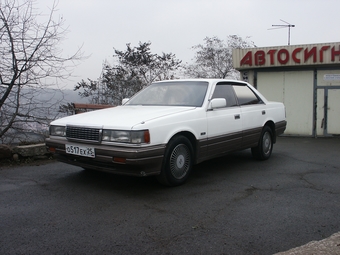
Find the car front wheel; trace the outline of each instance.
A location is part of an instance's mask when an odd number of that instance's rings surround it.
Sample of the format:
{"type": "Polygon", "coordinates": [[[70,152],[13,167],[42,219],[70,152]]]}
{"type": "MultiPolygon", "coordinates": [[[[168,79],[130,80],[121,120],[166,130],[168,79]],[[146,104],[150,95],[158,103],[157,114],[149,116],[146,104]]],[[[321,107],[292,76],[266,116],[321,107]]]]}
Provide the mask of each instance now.
{"type": "Polygon", "coordinates": [[[260,160],[267,160],[271,155],[273,147],[273,133],[270,127],[266,126],[265,126],[262,131],[260,138],[260,139],[257,146],[252,148],[251,149],[253,157],[260,160]]]}
{"type": "Polygon", "coordinates": [[[163,165],[161,173],[157,178],[159,182],[165,185],[170,186],[177,186],[183,184],[187,179],[192,168],[193,162],[193,150],[192,146],[190,142],[186,137],[182,136],[176,136],[171,139],[168,145],[165,153],[163,165]]]}

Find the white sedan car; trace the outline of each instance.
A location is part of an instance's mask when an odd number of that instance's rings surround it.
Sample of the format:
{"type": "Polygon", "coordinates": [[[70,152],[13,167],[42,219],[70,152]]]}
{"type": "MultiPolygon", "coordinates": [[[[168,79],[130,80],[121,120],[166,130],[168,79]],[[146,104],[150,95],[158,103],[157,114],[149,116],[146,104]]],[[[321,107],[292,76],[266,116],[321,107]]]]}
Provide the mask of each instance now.
{"type": "Polygon", "coordinates": [[[96,111],[74,115],[53,121],[50,126],[50,136],[46,141],[47,146],[55,155],[58,160],[87,169],[111,172],[118,174],[141,176],[156,175],[158,180],[163,184],[170,186],[180,185],[186,181],[192,169],[193,165],[209,159],[222,156],[232,151],[250,148],[253,156],[257,159],[265,160],[270,157],[277,136],[283,133],[286,127],[285,108],[283,104],[278,102],[269,102],[254,88],[246,82],[218,79],[192,79],[188,80],[172,80],[156,82],[147,87],[128,100],[123,100],[123,105],[96,111]]]}

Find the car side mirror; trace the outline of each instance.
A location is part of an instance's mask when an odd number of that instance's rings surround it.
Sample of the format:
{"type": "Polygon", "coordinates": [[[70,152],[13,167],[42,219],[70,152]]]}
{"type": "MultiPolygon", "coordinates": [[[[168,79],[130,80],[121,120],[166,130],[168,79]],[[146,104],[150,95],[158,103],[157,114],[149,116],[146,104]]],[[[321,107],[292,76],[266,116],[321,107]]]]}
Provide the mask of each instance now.
{"type": "Polygon", "coordinates": [[[122,101],[122,105],[123,105],[129,101],[129,98],[124,98],[122,101]]]}
{"type": "Polygon", "coordinates": [[[215,98],[211,100],[209,106],[209,110],[217,109],[218,108],[222,108],[227,106],[227,103],[225,98],[215,98]]]}

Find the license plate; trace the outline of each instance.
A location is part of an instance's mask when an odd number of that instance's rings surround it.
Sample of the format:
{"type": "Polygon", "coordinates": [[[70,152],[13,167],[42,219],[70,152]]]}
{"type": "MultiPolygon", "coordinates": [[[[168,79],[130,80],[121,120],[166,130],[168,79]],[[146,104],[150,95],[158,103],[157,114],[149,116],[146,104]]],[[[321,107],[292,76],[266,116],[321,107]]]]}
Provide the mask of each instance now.
{"type": "Polygon", "coordinates": [[[89,147],[83,146],[73,145],[65,144],[65,147],[66,153],[70,154],[77,155],[81,156],[94,158],[95,156],[95,149],[93,147],[89,147]]]}

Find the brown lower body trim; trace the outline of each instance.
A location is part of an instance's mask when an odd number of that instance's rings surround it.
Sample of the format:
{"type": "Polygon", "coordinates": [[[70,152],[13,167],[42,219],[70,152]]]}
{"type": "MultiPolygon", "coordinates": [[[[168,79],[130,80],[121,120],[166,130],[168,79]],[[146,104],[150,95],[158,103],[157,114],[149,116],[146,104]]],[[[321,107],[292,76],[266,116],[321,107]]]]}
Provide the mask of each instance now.
{"type": "Polygon", "coordinates": [[[248,130],[247,130],[243,132],[242,147],[245,148],[249,148],[257,146],[260,138],[263,127],[258,127],[260,128],[255,128],[248,130]]]}
{"type": "Polygon", "coordinates": [[[134,176],[145,176],[156,175],[160,174],[163,157],[157,157],[146,159],[136,162],[131,161],[124,164],[115,163],[110,160],[106,162],[101,161],[93,159],[90,159],[79,156],[71,156],[63,154],[56,154],[56,159],[61,162],[81,167],[85,169],[91,169],[99,171],[107,172],[116,174],[134,176]]]}
{"type": "Polygon", "coordinates": [[[286,129],[287,121],[283,121],[275,123],[275,130],[276,136],[278,136],[284,133],[285,129],[286,129]]]}
{"type": "MultiPolygon", "coordinates": [[[[54,139],[46,139],[46,146],[55,148],[55,156],[59,161],[89,169],[91,169],[125,175],[142,176],[155,175],[160,174],[165,150],[165,145],[152,146],[148,147],[123,147],[103,145],[88,145],[95,148],[95,158],[90,158],[66,153],[65,148],[65,144],[71,143],[76,145],[77,143],[54,139]],[[115,157],[125,159],[125,163],[113,162],[115,157]]],[[[83,146],[86,144],[77,144],[83,146]]]]}
{"type": "Polygon", "coordinates": [[[198,145],[197,160],[196,158],[197,163],[213,158],[225,155],[229,152],[236,150],[242,147],[242,132],[236,132],[238,133],[234,133],[226,135],[213,137],[206,139],[198,141],[198,145]]]}
{"type": "MultiPolygon", "coordinates": [[[[223,156],[233,151],[241,150],[251,148],[257,146],[262,132],[263,127],[259,127],[257,128],[253,128],[242,132],[238,132],[231,134],[221,136],[213,137],[206,139],[198,141],[196,146],[197,150],[197,154],[196,162],[199,163],[206,160],[217,157],[223,156]]],[[[286,127],[286,121],[282,121],[275,124],[275,132],[277,136],[283,133],[286,127]]]]}

